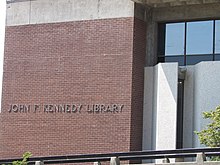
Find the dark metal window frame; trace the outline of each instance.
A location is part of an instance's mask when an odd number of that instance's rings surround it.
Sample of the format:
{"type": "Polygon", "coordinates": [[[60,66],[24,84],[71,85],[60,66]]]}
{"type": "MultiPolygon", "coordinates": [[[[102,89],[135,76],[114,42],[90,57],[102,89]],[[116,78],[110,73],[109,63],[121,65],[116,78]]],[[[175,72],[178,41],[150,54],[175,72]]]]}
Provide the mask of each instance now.
{"type": "Polygon", "coordinates": [[[176,137],[176,148],[179,149],[183,148],[183,124],[184,108],[184,80],[182,79],[178,79],[178,92],[177,109],[177,120],[176,137]]]}
{"type": "Polygon", "coordinates": [[[215,51],[216,29],[216,21],[220,21],[220,19],[210,19],[208,20],[196,20],[188,21],[172,22],[168,22],[158,23],[158,46],[157,50],[158,58],[158,63],[161,62],[166,62],[166,59],[171,59],[174,58],[178,59],[179,57],[179,61],[170,61],[168,60],[168,62],[179,62],[180,65],[184,66],[189,65],[193,65],[188,61],[190,57],[197,57],[201,56],[205,58],[211,58],[211,60],[202,60],[202,58],[201,57],[201,61],[214,61],[219,60],[215,58],[218,56],[220,56],[220,53],[216,53],[215,51]],[[213,21],[213,34],[212,53],[210,54],[187,54],[186,48],[187,46],[187,24],[190,22],[200,22],[203,21],[213,21]],[[184,54],[182,55],[166,55],[165,52],[166,28],[166,24],[170,24],[168,23],[183,23],[185,24],[184,31],[184,54]],[[180,62],[182,61],[182,63],[180,62]],[[182,57],[182,60],[181,59],[182,57]]]}

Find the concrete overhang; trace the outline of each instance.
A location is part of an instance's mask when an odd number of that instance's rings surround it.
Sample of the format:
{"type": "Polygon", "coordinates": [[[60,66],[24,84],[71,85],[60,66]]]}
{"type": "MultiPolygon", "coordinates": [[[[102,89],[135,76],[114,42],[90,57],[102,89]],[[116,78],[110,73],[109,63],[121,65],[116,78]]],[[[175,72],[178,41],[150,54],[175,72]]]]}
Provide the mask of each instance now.
{"type": "Polygon", "coordinates": [[[7,5],[8,4],[13,3],[23,2],[30,1],[37,1],[35,0],[6,0],[7,5]]]}
{"type": "Polygon", "coordinates": [[[143,4],[143,5],[155,8],[168,7],[181,6],[194,5],[211,4],[216,3],[220,3],[220,0],[131,0],[137,3],[143,4]]]}

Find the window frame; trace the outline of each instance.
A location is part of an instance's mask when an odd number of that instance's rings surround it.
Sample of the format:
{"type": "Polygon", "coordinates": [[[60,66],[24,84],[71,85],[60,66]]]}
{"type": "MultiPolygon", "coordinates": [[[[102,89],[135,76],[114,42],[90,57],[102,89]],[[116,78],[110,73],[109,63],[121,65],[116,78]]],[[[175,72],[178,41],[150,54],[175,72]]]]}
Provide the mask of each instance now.
{"type": "Polygon", "coordinates": [[[178,62],[180,66],[192,65],[196,64],[202,61],[218,61],[220,60],[220,58],[218,59],[216,58],[217,56],[220,57],[220,53],[216,53],[216,21],[220,21],[220,19],[209,19],[205,20],[198,20],[184,21],[166,22],[158,23],[158,30],[157,49],[157,63],[162,62],[178,62]],[[212,53],[210,54],[187,54],[187,24],[191,22],[201,22],[204,21],[213,21],[212,40],[213,38],[212,45],[212,53]],[[165,54],[166,36],[166,25],[171,23],[175,24],[176,23],[184,23],[184,54],[182,55],[167,55],[165,54]],[[189,58],[198,57],[200,57],[198,56],[204,57],[194,63],[189,61],[189,58]],[[172,59],[173,58],[179,58],[180,60],[173,61],[168,59],[172,59]],[[183,60],[181,63],[181,58],[183,58],[183,60]],[[207,59],[211,57],[211,60],[207,59]]]}

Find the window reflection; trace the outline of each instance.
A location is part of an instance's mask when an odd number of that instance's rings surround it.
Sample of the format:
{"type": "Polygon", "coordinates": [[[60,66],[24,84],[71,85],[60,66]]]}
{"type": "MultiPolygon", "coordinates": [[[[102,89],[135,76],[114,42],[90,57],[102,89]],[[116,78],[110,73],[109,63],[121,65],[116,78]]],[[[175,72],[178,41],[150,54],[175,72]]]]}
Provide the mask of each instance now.
{"type": "Polygon", "coordinates": [[[213,48],[213,21],[201,21],[199,22],[188,22],[187,24],[187,28],[186,47],[186,53],[187,55],[194,54],[212,54],[213,48]]]}
{"type": "Polygon", "coordinates": [[[216,20],[215,25],[215,53],[220,53],[220,20],[216,20]]]}
{"type": "Polygon", "coordinates": [[[216,54],[215,57],[215,61],[220,61],[220,54],[216,54]]]}
{"type": "Polygon", "coordinates": [[[184,65],[184,56],[168,56],[166,57],[164,62],[178,62],[179,65],[182,66],[184,65]]]}
{"type": "Polygon", "coordinates": [[[170,24],[166,24],[166,33],[165,40],[165,55],[184,55],[184,31],[185,23],[174,23],[170,24]]]}
{"type": "Polygon", "coordinates": [[[186,65],[194,65],[202,61],[212,61],[213,57],[212,55],[190,55],[192,56],[187,56],[186,59],[186,65]]]}
{"type": "Polygon", "coordinates": [[[191,22],[169,23],[163,23],[158,26],[159,31],[158,50],[158,62],[177,62],[181,65],[193,65],[198,63],[202,61],[207,61],[220,60],[220,20],[210,20],[208,21],[197,21],[191,22]]]}

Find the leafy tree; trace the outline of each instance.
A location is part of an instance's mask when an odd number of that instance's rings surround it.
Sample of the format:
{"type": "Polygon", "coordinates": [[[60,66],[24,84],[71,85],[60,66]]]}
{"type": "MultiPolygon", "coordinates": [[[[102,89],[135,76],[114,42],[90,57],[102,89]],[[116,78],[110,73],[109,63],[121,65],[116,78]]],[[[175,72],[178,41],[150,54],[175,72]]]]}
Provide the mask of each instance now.
{"type": "Polygon", "coordinates": [[[27,165],[28,163],[28,157],[29,159],[32,155],[31,152],[26,152],[24,153],[22,158],[24,159],[20,161],[14,161],[13,160],[12,165],[27,165]]]}
{"type": "MultiPolygon", "coordinates": [[[[201,144],[203,144],[209,147],[220,147],[220,107],[219,105],[216,109],[209,112],[203,112],[203,118],[206,119],[210,119],[211,121],[206,127],[205,129],[199,132],[195,131],[195,132],[198,136],[201,144]]],[[[220,159],[219,155],[217,158],[216,156],[211,158],[213,160],[220,160],[220,159]]]]}

